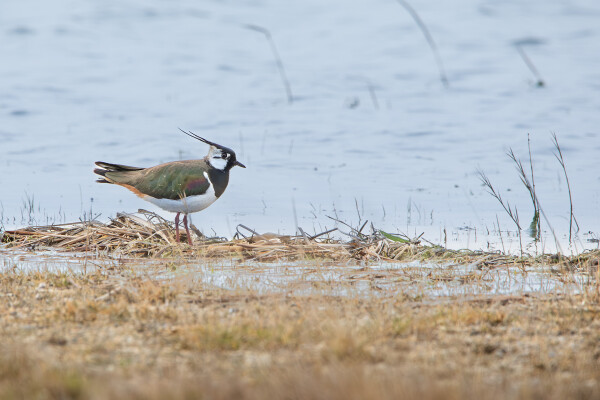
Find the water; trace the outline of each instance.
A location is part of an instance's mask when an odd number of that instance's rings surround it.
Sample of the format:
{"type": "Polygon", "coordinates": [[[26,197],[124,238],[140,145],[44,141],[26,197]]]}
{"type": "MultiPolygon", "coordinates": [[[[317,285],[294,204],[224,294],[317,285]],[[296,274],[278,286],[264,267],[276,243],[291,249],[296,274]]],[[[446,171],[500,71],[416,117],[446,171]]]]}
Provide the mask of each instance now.
{"type": "Polygon", "coordinates": [[[296,223],[308,232],[321,232],[336,225],[327,215],[355,224],[368,218],[378,229],[418,236],[454,248],[519,251],[513,223],[480,184],[476,170],[481,167],[505,199],[518,209],[522,225],[527,226],[533,213],[529,198],[505,152],[510,148],[527,162],[527,138],[530,134],[537,192],[550,225],[543,220],[543,242],[533,243],[525,237],[524,247],[532,252],[555,250],[552,228],[565,252],[597,247],[600,222],[600,178],[598,174],[600,110],[600,4],[595,1],[481,1],[439,2],[431,0],[412,1],[437,43],[448,76],[449,88],[442,86],[434,58],[415,22],[398,3],[390,0],[277,2],[273,0],[196,2],[189,0],[173,2],[131,0],[98,2],[11,0],[0,3],[0,116],[0,220],[5,228],[76,220],[98,215],[100,220],[142,208],[158,210],[120,187],[94,184],[93,162],[99,160],[146,167],[171,160],[203,157],[208,149],[177,131],[179,126],[234,149],[248,169],[233,169],[227,192],[212,206],[192,218],[203,232],[231,237],[240,222],[262,232],[295,233],[296,223]],[[555,159],[550,133],[556,132],[565,157],[579,230],[574,247],[568,247],[569,198],[562,170],[555,159]],[[263,34],[244,28],[245,23],[268,27],[281,55],[295,98],[289,105],[272,54],[263,34]],[[547,85],[540,88],[514,46],[521,43],[547,85]]]}
{"type": "Polygon", "coordinates": [[[46,272],[64,274],[67,278],[71,274],[91,273],[99,271],[125,283],[128,276],[139,275],[145,277],[207,288],[216,288],[228,291],[250,291],[260,294],[283,293],[291,295],[319,295],[353,297],[388,296],[408,296],[415,299],[429,300],[454,296],[463,298],[498,295],[551,294],[578,294],[590,289],[595,273],[583,269],[576,272],[556,272],[549,266],[540,265],[519,267],[512,262],[492,268],[479,268],[476,263],[468,265],[424,263],[418,261],[407,263],[372,263],[367,266],[351,263],[345,264],[316,261],[264,263],[239,260],[204,260],[200,261],[170,260],[140,260],[122,258],[95,257],[85,254],[68,254],[51,251],[39,251],[35,253],[17,250],[7,251],[0,249],[0,273],[17,273],[46,272]]]}

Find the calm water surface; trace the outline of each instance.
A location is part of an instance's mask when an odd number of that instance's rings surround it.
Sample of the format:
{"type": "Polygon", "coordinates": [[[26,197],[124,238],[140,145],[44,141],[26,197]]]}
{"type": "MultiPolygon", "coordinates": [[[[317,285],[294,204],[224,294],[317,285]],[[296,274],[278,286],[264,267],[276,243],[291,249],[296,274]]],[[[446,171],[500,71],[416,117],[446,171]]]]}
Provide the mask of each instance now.
{"type": "Polygon", "coordinates": [[[16,1],[0,2],[0,167],[0,217],[3,228],[77,220],[91,215],[105,221],[119,211],[158,210],[120,187],[94,184],[93,162],[98,160],[141,166],[205,156],[207,148],[177,131],[178,126],[235,149],[247,169],[233,169],[228,190],[211,208],[193,216],[193,223],[206,233],[231,237],[240,223],[262,232],[294,233],[297,224],[311,233],[334,227],[331,215],[354,225],[367,219],[380,229],[417,236],[451,247],[517,251],[513,223],[480,184],[476,170],[483,169],[502,195],[517,210],[525,227],[533,216],[529,197],[505,152],[510,148],[527,162],[527,139],[530,134],[536,187],[545,214],[543,243],[524,243],[531,250],[554,250],[553,228],[565,252],[568,248],[569,198],[564,175],[555,157],[550,133],[557,133],[567,165],[579,233],[570,251],[598,247],[600,196],[600,3],[593,0],[542,2],[462,0],[457,2],[411,1],[436,41],[450,84],[444,88],[430,48],[410,15],[396,1],[209,1],[16,1]],[[260,33],[244,28],[245,23],[268,27],[281,55],[295,98],[289,105],[268,43],[260,33]],[[545,87],[536,87],[536,79],[518,53],[515,44],[520,44],[545,81],[545,87]]]}

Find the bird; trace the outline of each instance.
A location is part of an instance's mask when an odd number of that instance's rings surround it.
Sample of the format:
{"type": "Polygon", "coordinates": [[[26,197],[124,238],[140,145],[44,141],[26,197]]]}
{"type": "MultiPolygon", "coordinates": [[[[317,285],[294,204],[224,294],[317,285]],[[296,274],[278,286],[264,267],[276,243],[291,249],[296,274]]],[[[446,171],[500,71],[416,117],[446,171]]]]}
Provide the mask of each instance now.
{"type": "Polygon", "coordinates": [[[179,129],[185,134],[210,146],[207,155],[202,159],[174,161],[147,168],[129,166],[98,161],[94,164],[99,167],[94,169],[94,173],[101,176],[96,182],[120,185],[128,189],[141,198],[167,211],[175,213],[176,242],[180,242],[179,227],[179,220],[180,214],[184,213],[183,222],[187,234],[188,244],[192,244],[187,220],[188,214],[197,212],[206,208],[216,201],[224,192],[229,182],[229,171],[236,166],[247,168],[237,160],[235,152],[231,149],[205,139],[192,132],[179,129]]]}

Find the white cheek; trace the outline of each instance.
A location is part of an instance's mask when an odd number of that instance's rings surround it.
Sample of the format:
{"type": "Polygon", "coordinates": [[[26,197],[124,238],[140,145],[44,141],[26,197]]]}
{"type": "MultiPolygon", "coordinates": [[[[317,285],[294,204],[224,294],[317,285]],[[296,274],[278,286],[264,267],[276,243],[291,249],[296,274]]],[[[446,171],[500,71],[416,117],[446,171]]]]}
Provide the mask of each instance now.
{"type": "Polygon", "coordinates": [[[227,164],[227,160],[219,157],[217,158],[211,158],[209,159],[209,163],[215,168],[219,169],[220,170],[224,170],[227,164]]]}

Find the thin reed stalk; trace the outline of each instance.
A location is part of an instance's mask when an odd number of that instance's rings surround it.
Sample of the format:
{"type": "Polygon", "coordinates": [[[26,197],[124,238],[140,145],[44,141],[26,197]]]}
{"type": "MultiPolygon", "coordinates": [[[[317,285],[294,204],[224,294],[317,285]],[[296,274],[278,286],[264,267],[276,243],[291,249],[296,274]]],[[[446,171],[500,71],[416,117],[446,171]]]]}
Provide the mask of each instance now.
{"type": "Polygon", "coordinates": [[[532,191],[534,198],[534,208],[535,212],[534,216],[534,220],[536,223],[537,236],[539,240],[541,237],[541,223],[539,213],[539,204],[537,196],[535,189],[535,182],[533,165],[531,151],[531,142],[529,132],[528,134],[528,149],[530,169],[532,189],[532,191]]]}
{"type": "Polygon", "coordinates": [[[271,34],[269,30],[261,26],[256,25],[252,24],[246,24],[245,27],[246,28],[263,34],[267,40],[270,46],[273,55],[275,59],[278,70],[286,92],[288,104],[293,104],[294,99],[289,81],[287,77],[283,63],[271,34]]]}
{"type": "Polygon", "coordinates": [[[517,229],[518,234],[519,238],[521,256],[523,256],[523,251],[522,236],[521,231],[522,229],[519,220],[518,211],[516,207],[512,207],[508,201],[505,202],[502,198],[499,192],[497,192],[489,179],[481,169],[477,172],[482,183],[486,188],[489,194],[493,196],[498,201],[514,223],[517,229]]]}
{"type": "Polygon", "coordinates": [[[517,50],[523,60],[536,79],[536,86],[540,87],[544,87],[545,83],[536,67],[525,52],[521,45],[516,45],[517,50]]]}
{"type": "Polygon", "coordinates": [[[569,243],[573,242],[572,241],[573,229],[573,223],[576,227],[575,234],[580,230],[579,225],[573,213],[573,202],[571,189],[568,175],[566,169],[565,161],[562,152],[562,150],[558,142],[556,134],[552,132],[553,143],[556,149],[555,156],[557,160],[561,166],[566,180],[569,198],[570,209],[569,232],[569,243]]]}
{"type": "Polygon", "coordinates": [[[515,155],[511,147],[507,154],[511,160],[515,163],[517,171],[522,182],[529,194],[534,208],[534,215],[530,226],[531,236],[537,240],[540,238],[540,223],[539,202],[535,190],[533,174],[533,167],[531,157],[531,152],[529,152],[530,156],[531,180],[530,182],[522,163],[515,155]]]}
{"type": "Polygon", "coordinates": [[[427,27],[423,21],[415,10],[409,3],[404,0],[397,0],[400,5],[409,13],[421,30],[427,41],[430,48],[434,55],[439,71],[441,80],[444,86],[447,88],[449,84],[442,60],[434,40],[427,27]]]}

